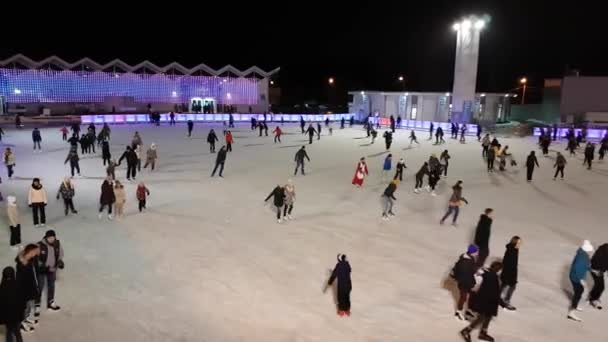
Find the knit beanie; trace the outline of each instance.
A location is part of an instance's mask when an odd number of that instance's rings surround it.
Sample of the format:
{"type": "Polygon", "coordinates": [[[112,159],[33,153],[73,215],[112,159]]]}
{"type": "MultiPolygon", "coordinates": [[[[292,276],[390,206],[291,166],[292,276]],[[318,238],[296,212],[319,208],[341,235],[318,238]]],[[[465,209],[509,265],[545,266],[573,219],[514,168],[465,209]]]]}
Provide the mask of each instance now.
{"type": "Polygon", "coordinates": [[[581,247],[583,251],[587,252],[588,253],[592,252],[594,249],[592,245],[589,240],[584,240],[584,241],[581,247]]]}
{"type": "Polygon", "coordinates": [[[467,254],[474,254],[478,252],[479,250],[477,245],[473,244],[472,244],[470,245],[469,245],[467,250],[467,254]]]}

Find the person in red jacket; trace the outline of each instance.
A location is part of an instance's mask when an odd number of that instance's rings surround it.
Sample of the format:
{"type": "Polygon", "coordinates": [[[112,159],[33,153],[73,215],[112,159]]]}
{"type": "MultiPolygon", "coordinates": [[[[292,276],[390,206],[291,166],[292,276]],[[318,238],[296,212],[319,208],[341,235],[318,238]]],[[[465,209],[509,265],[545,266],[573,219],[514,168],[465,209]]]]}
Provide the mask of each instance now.
{"type": "Polygon", "coordinates": [[[355,173],[353,177],[352,184],[358,186],[356,187],[361,187],[363,184],[365,178],[368,174],[368,168],[364,157],[362,157],[358,163],[356,169],[355,173]]]}
{"type": "Polygon", "coordinates": [[[231,152],[232,151],[232,147],[231,146],[233,142],[233,138],[232,134],[230,130],[228,130],[227,132],[226,130],[225,138],[227,147],[227,151],[231,152]]]}
{"type": "Polygon", "coordinates": [[[61,134],[62,132],[62,137],[63,141],[67,141],[67,137],[68,131],[67,127],[64,126],[64,127],[60,129],[61,134]]]}
{"type": "Polygon", "coordinates": [[[281,139],[280,138],[282,134],[282,131],[278,125],[277,127],[271,132],[275,134],[274,141],[275,144],[278,140],[278,142],[281,143],[281,139]]]}
{"type": "Polygon", "coordinates": [[[146,209],[146,199],[150,194],[150,192],[143,182],[139,182],[136,192],[136,195],[139,202],[139,212],[142,212],[142,210],[146,209]]]}

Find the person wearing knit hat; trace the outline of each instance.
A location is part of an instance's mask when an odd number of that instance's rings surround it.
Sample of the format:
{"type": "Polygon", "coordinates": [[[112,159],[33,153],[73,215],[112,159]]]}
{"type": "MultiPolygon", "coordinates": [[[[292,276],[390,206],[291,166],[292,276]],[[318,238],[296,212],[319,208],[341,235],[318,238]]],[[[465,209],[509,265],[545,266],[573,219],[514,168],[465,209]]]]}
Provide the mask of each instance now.
{"type": "Polygon", "coordinates": [[[593,252],[593,247],[589,240],[584,240],[582,246],[578,249],[571,265],[569,277],[573,287],[574,293],[569,311],[567,317],[568,318],[578,322],[583,321],[574,313],[581,310],[578,306],[583,294],[585,287],[585,279],[590,267],[590,253],[593,252]]]}
{"type": "Polygon", "coordinates": [[[14,249],[19,249],[21,242],[21,230],[19,214],[15,196],[11,195],[7,197],[7,214],[9,223],[10,233],[10,246],[14,249]]]}
{"type": "Polygon", "coordinates": [[[467,247],[467,252],[461,255],[459,259],[454,266],[451,275],[457,281],[459,292],[459,298],[455,315],[460,320],[466,320],[463,311],[465,303],[468,301],[469,294],[474,287],[476,282],[474,277],[476,269],[476,264],[475,259],[479,252],[479,248],[476,245],[472,244],[467,247]]]}

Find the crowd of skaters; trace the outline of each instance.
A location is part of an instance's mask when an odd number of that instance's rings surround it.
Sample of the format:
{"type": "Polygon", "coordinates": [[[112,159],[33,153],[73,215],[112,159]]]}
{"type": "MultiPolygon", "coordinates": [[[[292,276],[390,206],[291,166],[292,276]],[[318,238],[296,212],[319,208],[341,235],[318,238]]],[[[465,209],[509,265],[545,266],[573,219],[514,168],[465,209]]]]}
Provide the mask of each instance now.
{"type": "MultiPolygon", "coordinates": [[[[508,242],[502,262],[493,262],[487,268],[485,262],[489,254],[488,246],[493,209],[486,209],[478,224],[474,241],[454,266],[453,276],[458,284],[460,295],[455,315],[460,319],[470,318],[471,324],[459,333],[468,342],[472,330],[481,325],[480,340],[493,341],[487,330],[492,317],[497,315],[497,307],[501,306],[508,310],[516,310],[511,301],[517,282],[518,250],[521,244],[521,237],[515,236],[508,242]],[[470,309],[463,314],[463,308],[467,303],[470,309]]],[[[79,129],[72,125],[73,137],[67,140],[67,127],[61,130],[63,140],[69,142],[71,147],[65,162],[70,164],[72,176],[80,172],[77,144],[81,145],[82,153],[95,153],[95,143],[102,147],[103,167],[107,165],[107,177],[101,185],[99,218],[107,207],[109,219],[113,219],[112,207],[119,218],[123,216],[126,197],[122,183],[116,179],[114,168],[125,160],[127,164],[127,180],[136,180],[136,173],[141,170],[141,161],[143,154],[143,140],[137,131],[117,163],[111,156],[109,149],[110,129],[105,123],[99,135],[95,135],[95,125],[90,125],[87,133],[78,138],[79,129]]],[[[568,318],[580,320],[575,313],[584,288],[584,273],[591,269],[595,283],[589,299],[594,308],[601,308],[600,297],[603,290],[603,275],[608,267],[608,245],[604,245],[590,258],[590,253],[594,250],[586,240],[578,251],[572,265],[571,279],[575,293],[568,318]]],[[[416,174],[415,193],[421,193],[424,175],[428,178],[427,191],[435,195],[435,186],[442,176],[447,176],[450,155],[446,148],[438,159],[433,153],[416,174]]],[[[388,153],[383,163],[381,182],[389,184],[381,195],[383,199],[382,218],[386,220],[395,215],[393,211],[394,195],[403,178],[405,162],[402,157],[396,165],[396,172],[392,181],[388,181],[392,166],[392,154],[388,153]]],[[[338,315],[350,315],[351,269],[345,255],[339,255],[337,264],[329,280],[328,286],[338,279],[338,315]]],[[[517,164],[506,146],[502,147],[495,136],[491,141],[488,133],[481,139],[481,127],[478,126],[477,136],[482,148],[482,157],[486,160],[489,172],[494,172],[494,159],[499,158],[499,171],[505,171],[507,159],[513,167],[517,164]]],[[[292,219],[292,212],[295,199],[295,187],[291,179],[284,185],[277,185],[265,200],[272,198],[276,209],[278,222],[292,219]]],[[[46,192],[38,179],[34,179],[28,197],[36,227],[45,225],[46,192]]],[[[462,195],[463,180],[459,180],[452,188],[447,211],[440,223],[452,215],[452,224],[456,225],[460,205],[469,203],[462,195]]],[[[39,251],[30,245],[20,249],[20,223],[11,221],[11,245],[17,248],[24,261],[31,260],[36,265],[39,251]]],[[[78,213],[74,207],[75,190],[70,178],[66,177],[59,187],[57,198],[63,198],[65,215],[78,213]]],[[[225,144],[220,147],[211,177],[215,175],[217,168],[222,178],[227,153],[232,151],[233,138],[231,131],[224,129],[225,144]]],[[[361,158],[356,169],[352,184],[361,187],[369,172],[365,158],[361,158]]],[[[21,331],[32,331],[35,324],[27,320],[32,311],[37,318],[39,310],[29,306],[29,295],[21,322],[21,331]]],[[[140,213],[146,208],[146,199],[150,192],[142,181],[137,186],[136,196],[140,213]]],[[[316,134],[319,141],[322,128],[320,121],[315,129],[311,123],[306,130],[303,118],[301,124],[302,134],[308,134],[311,145],[316,134]]],[[[295,156],[296,167],[294,177],[299,169],[304,176],[304,159],[311,161],[303,145],[295,156]]],[[[532,150],[526,159],[527,181],[531,182],[534,169],[540,166],[532,150]]],[[[153,171],[157,157],[156,145],[152,143],[146,151],[144,169],[149,165],[153,171]]],[[[8,147],[3,155],[10,179],[14,173],[15,157],[8,147]]],[[[465,143],[466,125],[452,124],[452,138],[465,143]]],[[[383,135],[387,151],[390,151],[396,121],[391,117],[390,128],[383,135]]],[[[560,172],[562,177],[566,163],[562,153],[557,152],[554,180],[560,172]]],[[[590,169],[594,151],[589,153],[594,144],[587,142],[584,164],[590,169]]],[[[213,129],[207,135],[211,153],[215,153],[215,143],[220,141],[213,129]]],[[[257,128],[268,137],[268,126],[265,120],[259,123],[252,119],[252,130],[257,128]]],[[[37,127],[32,133],[35,151],[40,151],[42,138],[37,127]]],[[[48,230],[43,240],[46,244],[57,242],[54,231],[48,230]]],[[[435,145],[445,144],[442,130],[439,126],[435,134],[435,145]]],[[[369,120],[365,126],[368,134],[374,142],[377,132],[369,120]]],[[[539,143],[544,156],[548,154],[547,137],[542,134],[539,143]]],[[[281,142],[282,129],[278,126],[273,130],[275,142],[281,142]]],[[[608,146],[608,139],[604,137],[600,151],[601,159],[608,146]]],[[[190,120],[187,124],[188,137],[192,136],[194,125],[190,120]]],[[[410,143],[420,144],[413,130],[410,135],[410,143]]],[[[17,206],[15,196],[9,196],[9,208],[17,206]]],[[[60,310],[53,300],[49,304],[49,310],[60,310]]],[[[568,136],[568,148],[573,154],[572,136],[568,136]]],[[[429,141],[433,138],[434,124],[430,125],[429,141]]],[[[11,270],[6,270],[7,283],[11,281],[11,270]]],[[[326,120],[326,126],[331,134],[333,130],[326,120]]],[[[346,121],[342,118],[340,128],[344,128],[346,121]]],[[[16,282],[19,278],[19,267],[17,267],[16,282]]],[[[232,120],[228,127],[235,127],[232,120]]],[[[41,293],[41,286],[37,283],[37,288],[41,293]]],[[[14,324],[9,331],[14,332],[14,324]]]]}

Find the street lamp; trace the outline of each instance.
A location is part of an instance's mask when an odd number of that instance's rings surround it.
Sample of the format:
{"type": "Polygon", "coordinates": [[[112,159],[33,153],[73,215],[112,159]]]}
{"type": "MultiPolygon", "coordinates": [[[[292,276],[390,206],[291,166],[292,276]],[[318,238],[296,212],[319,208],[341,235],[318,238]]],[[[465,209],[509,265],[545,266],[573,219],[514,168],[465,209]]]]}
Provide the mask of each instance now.
{"type": "Polygon", "coordinates": [[[331,85],[335,84],[334,83],[334,78],[332,77],[331,76],[328,80],[328,84],[331,85]]]}
{"type": "Polygon", "coordinates": [[[274,81],[272,80],[270,80],[270,85],[274,85],[274,81]]]}
{"type": "Polygon", "coordinates": [[[402,88],[403,92],[405,89],[405,77],[401,75],[397,77],[397,79],[400,84],[401,82],[402,88]]]}
{"type": "Polygon", "coordinates": [[[527,79],[528,78],[524,77],[519,80],[519,81],[523,86],[522,96],[521,103],[523,106],[525,99],[526,90],[527,84],[527,79]]]}

